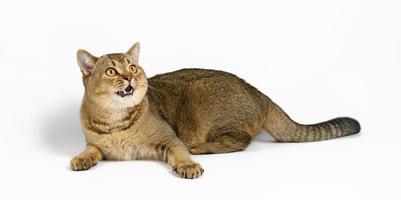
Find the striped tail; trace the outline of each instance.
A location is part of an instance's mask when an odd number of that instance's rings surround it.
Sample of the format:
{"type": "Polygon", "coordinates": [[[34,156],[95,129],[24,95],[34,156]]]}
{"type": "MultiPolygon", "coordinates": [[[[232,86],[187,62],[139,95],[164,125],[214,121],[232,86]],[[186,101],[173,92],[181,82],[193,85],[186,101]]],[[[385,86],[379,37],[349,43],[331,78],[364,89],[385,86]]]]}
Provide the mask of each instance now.
{"type": "Polygon", "coordinates": [[[325,140],[351,135],[359,133],[361,129],[360,125],[358,121],[354,119],[346,117],[337,118],[324,122],[316,124],[306,125],[299,124],[293,121],[280,107],[270,100],[268,98],[268,112],[265,124],[264,125],[264,129],[271,134],[273,138],[280,142],[309,142],[325,140]]]}

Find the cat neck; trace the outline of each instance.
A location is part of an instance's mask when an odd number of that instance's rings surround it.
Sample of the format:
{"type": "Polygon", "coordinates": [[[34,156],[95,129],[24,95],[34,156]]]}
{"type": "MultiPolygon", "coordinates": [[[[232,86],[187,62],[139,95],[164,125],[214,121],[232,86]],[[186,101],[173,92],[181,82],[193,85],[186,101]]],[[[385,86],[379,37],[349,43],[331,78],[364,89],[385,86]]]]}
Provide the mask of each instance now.
{"type": "Polygon", "coordinates": [[[110,133],[123,130],[137,126],[139,126],[137,122],[144,118],[147,114],[149,109],[149,102],[146,96],[139,104],[132,107],[122,108],[106,108],[102,106],[96,104],[85,99],[84,100],[81,112],[86,119],[88,123],[88,125],[95,129],[100,133],[110,133]]]}

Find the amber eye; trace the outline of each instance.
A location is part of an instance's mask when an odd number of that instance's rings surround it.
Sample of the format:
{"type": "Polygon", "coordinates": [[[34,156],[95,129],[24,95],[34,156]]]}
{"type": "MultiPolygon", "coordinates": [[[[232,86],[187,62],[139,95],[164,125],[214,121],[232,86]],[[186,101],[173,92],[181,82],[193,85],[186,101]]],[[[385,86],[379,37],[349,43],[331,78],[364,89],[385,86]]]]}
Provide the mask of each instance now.
{"type": "Polygon", "coordinates": [[[113,68],[108,68],[105,73],[106,73],[107,76],[112,77],[116,76],[117,75],[117,71],[113,68]]]}
{"type": "Polygon", "coordinates": [[[130,64],[129,69],[133,74],[136,74],[138,71],[139,70],[135,67],[137,66],[131,65],[130,64]]]}

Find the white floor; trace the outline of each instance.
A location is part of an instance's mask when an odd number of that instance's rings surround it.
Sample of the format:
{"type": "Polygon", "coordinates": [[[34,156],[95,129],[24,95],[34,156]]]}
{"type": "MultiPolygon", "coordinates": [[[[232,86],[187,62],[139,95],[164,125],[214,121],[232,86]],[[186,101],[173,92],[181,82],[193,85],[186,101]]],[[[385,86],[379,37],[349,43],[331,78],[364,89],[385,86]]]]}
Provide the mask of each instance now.
{"type": "Polygon", "coordinates": [[[239,199],[246,198],[263,199],[267,198],[282,199],[306,198],[311,199],[396,199],[400,197],[398,192],[401,175],[399,171],[401,167],[400,157],[401,151],[399,137],[383,138],[373,129],[364,129],[361,135],[323,142],[295,144],[285,144],[275,143],[265,134],[259,136],[246,151],[222,155],[212,155],[194,156],[195,160],[202,164],[205,169],[204,177],[196,180],[186,180],[175,177],[168,166],[160,162],[149,161],[103,162],[89,171],[81,172],[70,171],[68,167],[69,159],[81,149],[84,145],[76,112],[79,104],[54,111],[56,112],[38,114],[36,119],[30,118],[31,112],[21,117],[25,124],[8,124],[18,130],[3,134],[6,139],[2,143],[2,164],[1,169],[2,199],[22,199],[30,197],[50,199],[56,197],[62,199],[82,198],[103,199],[156,198],[172,198],[181,199],[188,198],[197,199],[232,198],[239,199]],[[29,124],[27,119],[32,120],[29,124]]]}
{"type": "Polygon", "coordinates": [[[381,1],[377,0],[301,1],[292,0],[251,2],[217,1],[143,1],[112,2],[100,1],[95,4],[73,1],[60,2],[40,0],[34,1],[0,3],[0,159],[0,199],[243,199],[374,199],[399,200],[401,180],[400,88],[401,62],[401,2],[394,0],[381,1]],[[246,151],[221,155],[193,156],[205,169],[204,176],[196,180],[185,180],[174,176],[168,166],[160,162],[147,161],[103,162],[89,171],[75,173],[68,168],[69,160],[84,148],[84,139],[81,131],[78,113],[83,91],[80,74],[75,58],[77,48],[84,48],[96,55],[114,52],[123,52],[136,40],[142,41],[141,62],[149,76],[186,67],[204,67],[225,70],[237,74],[271,97],[299,123],[315,123],[339,116],[352,116],[362,123],[362,134],[324,142],[291,144],[275,143],[265,134],[261,134],[246,151]]]}

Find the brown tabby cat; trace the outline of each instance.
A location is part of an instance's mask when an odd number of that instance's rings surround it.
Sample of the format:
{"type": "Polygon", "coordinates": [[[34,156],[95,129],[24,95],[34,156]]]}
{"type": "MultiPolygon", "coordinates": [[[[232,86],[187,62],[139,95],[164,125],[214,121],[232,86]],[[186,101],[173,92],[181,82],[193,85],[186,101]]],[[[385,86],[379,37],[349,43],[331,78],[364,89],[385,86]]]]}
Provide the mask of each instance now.
{"type": "Polygon", "coordinates": [[[313,125],[302,125],[291,120],[285,112],[266,96],[243,80],[232,74],[222,71],[198,69],[185,69],[165,74],[157,75],[148,80],[143,69],[138,63],[140,44],[136,43],[126,53],[112,54],[96,57],[84,50],[79,50],[77,54],[78,62],[83,75],[85,91],[81,109],[81,119],[87,143],[86,149],[80,154],[71,160],[70,166],[74,170],[86,170],[97,164],[102,159],[117,160],[152,159],[166,161],[180,177],[193,179],[200,177],[204,171],[200,165],[191,160],[190,154],[223,153],[244,150],[255,136],[263,129],[267,131],[277,140],[281,142],[308,142],[324,140],[355,134],[360,131],[360,125],[356,120],[349,118],[339,118],[313,125]]]}

